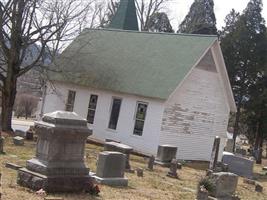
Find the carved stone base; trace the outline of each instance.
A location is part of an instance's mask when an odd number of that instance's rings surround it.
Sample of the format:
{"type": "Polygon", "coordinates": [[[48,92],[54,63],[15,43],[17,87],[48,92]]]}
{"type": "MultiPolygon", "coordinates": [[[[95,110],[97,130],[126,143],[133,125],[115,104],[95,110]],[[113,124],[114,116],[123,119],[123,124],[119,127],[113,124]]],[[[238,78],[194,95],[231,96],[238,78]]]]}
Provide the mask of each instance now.
{"type": "Polygon", "coordinates": [[[44,189],[47,192],[80,192],[85,190],[89,188],[92,184],[93,180],[89,175],[85,176],[46,176],[39,173],[34,172],[30,171],[25,168],[22,168],[18,170],[18,176],[17,183],[22,186],[30,188],[34,190],[44,189]]]}

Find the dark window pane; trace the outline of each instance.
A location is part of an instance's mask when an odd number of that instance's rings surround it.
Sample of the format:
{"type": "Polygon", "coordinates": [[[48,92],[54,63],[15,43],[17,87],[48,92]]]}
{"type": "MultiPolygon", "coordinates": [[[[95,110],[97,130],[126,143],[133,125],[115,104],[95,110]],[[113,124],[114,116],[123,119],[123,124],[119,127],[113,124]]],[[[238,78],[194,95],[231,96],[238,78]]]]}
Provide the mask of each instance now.
{"type": "Polygon", "coordinates": [[[88,112],[87,119],[88,123],[93,124],[94,122],[95,110],[88,110],[88,112]]]}
{"type": "Polygon", "coordinates": [[[139,135],[140,137],[142,134],[144,125],[144,121],[136,120],[135,122],[134,133],[135,135],[139,135]]]}
{"type": "Polygon", "coordinates": [[[113,99],[113,102],[111,112],[109,124],[108,128],[116,130],[115,129],[117,128],[117,124],[119,116],[120,109],[121,105],[121,99],[113,99]]]}
{"type": "Polygon", "coordinates": [[[143,103],[138,103],[137,106],[136,114],[135,119],[135,124],[133,134],[141,136],[143,133],[144,123],[146,115],[147,109],[147,104],[143,103]]]}
{"type": "Polygon", "coordinates": [[[87,119],[88,123],[93,124],[94,122],[95,112],[97,104],[98,96],[96,95],[92,95],[91,94],[88,108],[88,112],[87,119]]]}
{"type": "Polygon", "coordinates": [[[97,95],[91,95],[89,104],[89,108],[92,109],[96,109],[96,108],[98,97],[97,95]]]}

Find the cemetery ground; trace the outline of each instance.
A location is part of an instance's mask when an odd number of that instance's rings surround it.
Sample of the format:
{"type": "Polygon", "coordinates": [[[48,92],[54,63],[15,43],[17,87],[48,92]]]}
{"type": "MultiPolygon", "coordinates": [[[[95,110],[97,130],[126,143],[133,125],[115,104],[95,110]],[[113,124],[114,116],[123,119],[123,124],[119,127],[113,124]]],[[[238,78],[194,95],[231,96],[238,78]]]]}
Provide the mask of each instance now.
{"type": "MultiPolygon", "coordinates": [[[[125,188],[119,187],[112,187],[100,185],[100,192],[99,196],[92,196],[86,193],[76,194],[47,194],[50,196],[62,197],[66,200],[75,200],[114,199],[120,200],[127,199],[141,200],[148,199],[162,199],[166,200],[171,199],[186,199],[191,200],[196,198],[196,190],[198,182],[205,174],[205,168],[208,165],[204,163],[188,163],[180,170],[178,170],[179,179],[174,179],[166,176],[169,168],[164,168],[157,165],[154,167],[154,171],[150,171],[146,170],[148,160],[139,156],[131,155],[130,161],[133,169],[135,169],[139,167],[144,169],[144,177],[139,177],[135,174],[127,173],[125,174],[129,181],[129,186],[125,188]]],[[[25,141],[25,146],[14,146],[12,142],[12,137],[5,135],[5,154],[0,155],[0,160],[2,176],[2,199],[9,200],[43,200],[44,197],[39,196],[33,191],[27,188],[22,187],[16,184],[17,175],[17,171],[5,167],[5,163],[9,162],[24,166],[26,161],[34,156],[35,150],[36,142],[32,141],[25,141]]],[[[237,193],[240,198],[246,200],[251,200],[255,199],[259,200],[267,199],[267,176],[260,175],[262,167],[261,165],[255,165],[254,170],[257,181],[261,183],[264,189],[263,193],[259,193],[255,192],[255,186],[243,183],[243,178],[239,177],[239,181],[237,193]]],[[[96,171],[96,160],[99,152],[103,151],[103,147],[90,144],[86,144],[86,162],[92,171],[96,171]]]]}

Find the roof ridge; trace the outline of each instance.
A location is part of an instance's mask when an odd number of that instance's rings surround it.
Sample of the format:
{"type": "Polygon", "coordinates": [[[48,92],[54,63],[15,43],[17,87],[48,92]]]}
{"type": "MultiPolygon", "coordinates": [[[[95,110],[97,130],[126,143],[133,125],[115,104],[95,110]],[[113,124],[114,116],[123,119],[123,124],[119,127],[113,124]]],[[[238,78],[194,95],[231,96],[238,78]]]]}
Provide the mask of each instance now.
{"type": "Polygon", "coordinates": [[[128,32],[132,33],[149,34],[153,34],[164,35],[181,36],[185,36],[202,37],[209,37],[216,38],[219,36],[215,35],[211,35],[197,34],[193,34],[179,33],[175,33],[159,32],[154,32],[142,31],[126,30],[117,29],[101,28],[85,28],[84,30],[90,31],[91,30],[102,31],[119,32],[128,32]]]}

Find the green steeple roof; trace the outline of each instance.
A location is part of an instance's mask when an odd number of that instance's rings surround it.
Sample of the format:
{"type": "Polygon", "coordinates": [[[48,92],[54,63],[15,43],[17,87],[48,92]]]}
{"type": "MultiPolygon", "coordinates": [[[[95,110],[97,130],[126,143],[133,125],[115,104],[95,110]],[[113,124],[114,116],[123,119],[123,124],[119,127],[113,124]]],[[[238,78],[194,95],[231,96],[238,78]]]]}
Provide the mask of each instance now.
{"type": "Polygon", "coordinates": [[[138,31],[139,30],[138,27],[137,17],[136,13],[135,0],[121,0],[120,3],[119,7],[109,26],[109,28],[115,29],[130,30],[134,30],[138,31]]]}

